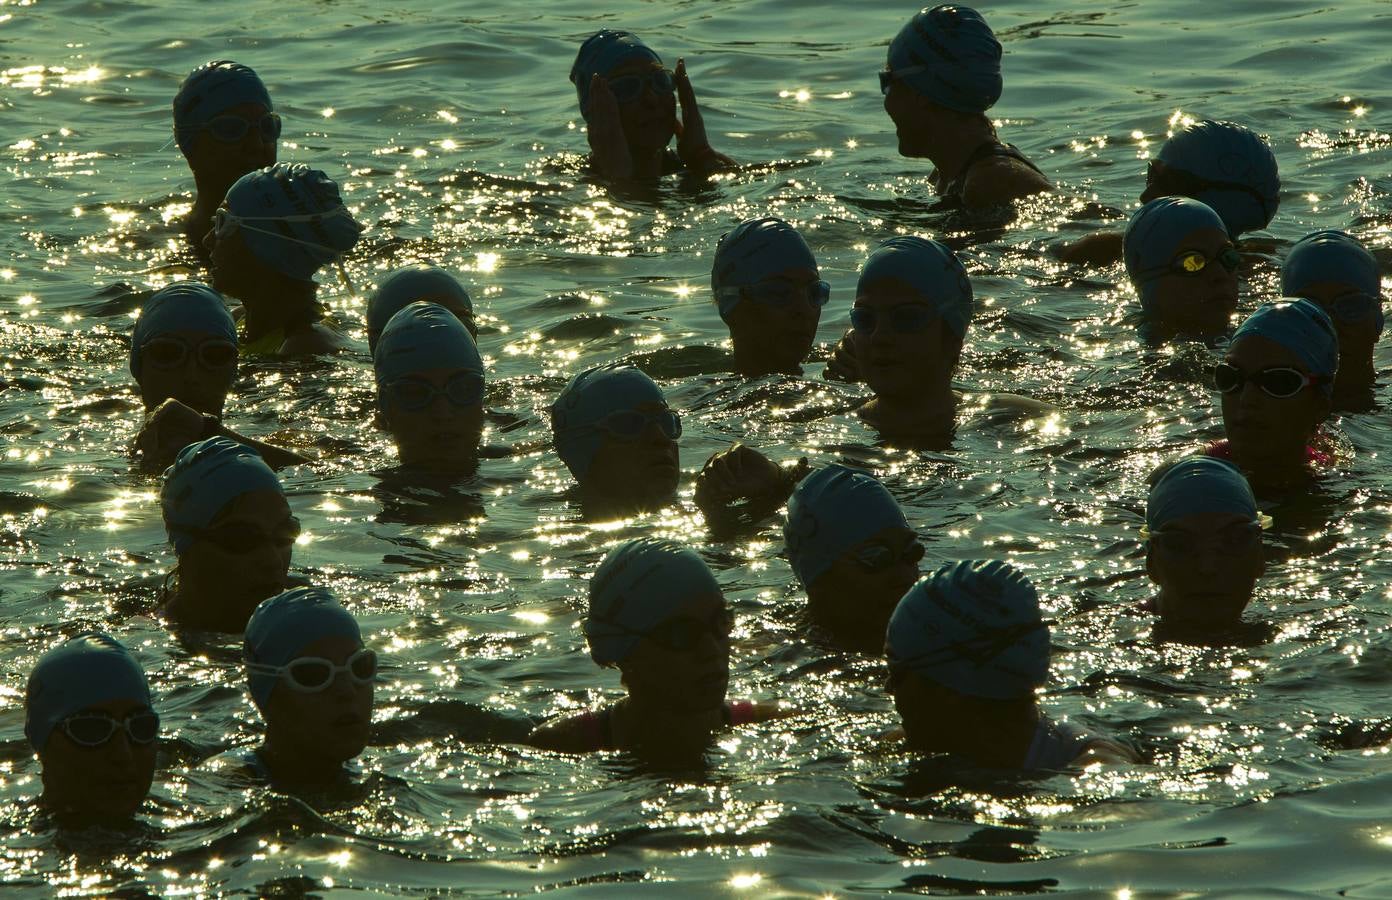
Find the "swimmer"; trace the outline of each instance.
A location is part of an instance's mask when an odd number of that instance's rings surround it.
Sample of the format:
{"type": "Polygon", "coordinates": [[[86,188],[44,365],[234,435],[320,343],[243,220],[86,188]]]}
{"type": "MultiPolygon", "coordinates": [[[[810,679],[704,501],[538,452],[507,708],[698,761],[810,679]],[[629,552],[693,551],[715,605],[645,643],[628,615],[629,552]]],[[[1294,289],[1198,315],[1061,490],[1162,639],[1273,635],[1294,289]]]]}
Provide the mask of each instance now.
{"type": "Polygon", "coordinates": [[[377,342],[384,326],[400,309],[415,301],[427,301],[439,304],[459,319],[465,326],[472,337],[477,338],[477,327],[469,294],[456,278],[443,268],[424,262],[396,268],[386,274],[368,300],[366,314],[366,334],[370,352],[375,353],[377,342]]]}
{"type": "Polygon", "coordinates": [[[299,586],[261,602],[246,625],[243,650],[249,692],[265,723],[265,736],[260,746],[240,758],[253,775],[275,786],[326,786],[344,780],[349,774],[344,765],[360,754],[369,740],[378,663],[376,652],[365,647],[357,621],[325,588],[299,586]]]}
{"type": "Polygon", "coordinates": [[[822,308],[830,298],[830,286],[821,279],[815,257],[798,231],[785,221],[774,217],[749,218],[720,238],[711,273],[712,290],[722,319],[730,330],[737,373],[753,379],[774,373],[801,374],[801,365],[812,349],[822,308]]]}
{"type": "Polygon", "coordinates": [[[135,441],[144,472],[160,472],[172,464],[177,451],[198,440],[215,436],[225,437],[254,448],[275,469],[308,461],[297,453],[240,435],[221,423],[225,402],[237,374],[239,352],[235,325],[221,295],[205,284],[181,280],[154,293],[144,305],[131,337],[130,369],[139,389],[147,418],[135,441]]]}
{"type": "Polygon", "coordinates": [[[674,72],[666,69],[658,55],[632,33],[605,29],[592,34],[581,46],[569,76],[577,91],[581,114],[586,120],[592,167],[602,177],[613,180],[652,179],[684,170],[701,176],[737,164],[711,147],[684,60],[679,58],[674,72]],[[677,147],[675,154],[667,147],[675,134],[677,147]],[[680,122],[675,111],[679,101],[681,110],[680,122]]]}
{"type": "Polygon", "coordinates": [[[1238,304],[1237,268],[1240,258],[1219,215],[1200,201],[1182,197],[1163,197],[1147,202],[1132,216],[1124,235],[1124,260],[1129,278],[1138,294],[1147,323],[1155,327],[1157,336],[1179,333],[1214,335],[1226,333],[1238,304]]]}
{"type": "Polygon", "coordinates": [[[279,164],[246,174],[229,189],[225,200],[214,214],[204,242],[210,253],[214,288],[226,295],[241,300],[245,308],[243,352],[255,355],[300,356],[348,348],[352,343],[322,322],[324,309],[316,300],[315,273],[325,265],[336,263],[355,245],[363,228],[344,205],[337,185],[323,172],[298,164],[279,164]]]}
{"type": "Polygon", "coordinates": [[[788,562],[807,593],[809,621],[843,647],[876,656],[883,651],[885,630],[894,607],[919,577],[919,564],[926,552],[896,500],[876,478],[840,465],[830,465],[809,475],[798,484],[790,497],[784,532],[788,562]]]}
{"type": "Polygon", "coordinates": [[[879,73],[885,111],[895,124],[900,155],[929,158],[936,168],[930,179],[942,203],[972,211],[1001,206],[1020,198],[1053,190],[1050,180],[1013,145],[1002,143],[991,120],[984,114],[1002,95],[1001,46],[979,12],[961,5],[942,5],[919,12],[903,27],[889,46],[887,67],[879,73]]]}
{"type": "Polygon", "coordinates": [[[1307,235],[1293,246],[1282,266],[1282,294],[1287,297],[1307,298],[1325,310],[1334,323],[1339,345],[1338,375],[1334,385],[1333,398],[1336,408],[1365,409],[1371,407],[1371,394],[1376,375],[1373,363],[1373,350],[1384,328],[1380,272],[1377,260],[1357,239],[1343,232],[1326,230],[1307,235]]]}
{"type": "Polygon", "coordinates": [[[1208,635],[1234,632],[1242,626],[1242,615],[1264,570],[1261,533],[1271,520],[1258,511],[1254,494],[1242,473],[1228,461],[1200,456],[1182,459],[1162,471],[1150,487],[1142,536],[1146,543],[1146,572],[1158,590],[1153,605],[1164,627],[1178,633],[1208,635]]]}
{"type": "MultiPolygon", "coordinates": [[[[931,445],[950,439],[958,421],[958,408],[964,397],[951,386],[973,310],[973,291],[965,269],[949,247],[917,236],[898,236],[882,242],[866,261],[859,280],[851,318],[852,330],[843,338],[828,369],[830,373],[853,371],[874,393],[859,409],[859,416],[885,438],[931,445]]],[[[1049,405],[1014,395],[997,394],[990,397],[984,410],[993,414],[1036,416],[1053,411],[1049,405]]]]}
{"type": "Polygon", "coordinates": [[[468,473],[476,468],[483,424],[485,385],[483,363],[471,334],[455,315],[439,304],[418,300],[397,311],[383,328],[373,357],[380,422],[393,435],[403,467],[446,473],[468,473]]]}
{"type": "Polygon", "coordinates": [[[648,759],[667,762],[699,760],[717,731],[784,715],[776,704],[727,701],[731,632],[735,621],[714,576],[698,554],[671,542],[644,538],[623,543],[608,552],[588,586],[588,614],[583,624],[591,656],[599,666],[618,668],[627,697],[605,708],[547,722],[532,732],[528,743],[544,749],[572,753],[614,750],[633,752],[648,759]]]}
{"type": "Polygon", "coordinates": [[[184,232],[195,253],[206,262],[206,249],[202,241],[216,209],[234,183],[247,173],[275,164],[282,121],[274,111],[266,86],[252,69],[232,61],[217,60],[198,67],[185,78],[173,101],[174,137],[195,178],[194,205],[184,221],[184,232]]]}
{"type": "MultiPolygon", "coordinates": [[[[1243,234],[1265,228],[1273,219],[1279,206],[1280,181],[1277,162],[1268,143],[1249,128],[1232,122],[1205,120],[1188,125],[1168,138],[1148,167],[1145,187],[1140,196],[1142,204],[1167,196],[1186,197],[1200,201],[1214,210],[1221,218],[1231,240],[1236,241],[1243,234]]],[[[1065,261],[1098,265],[1110,264],[1123,256],[1123,234],[1112,231],[1099,231],[1061,248],[1060,254],[1065,261]]]]}
{"type": "MultiPolygon", "coordinates": [[[[574,376],[551,407],[551,423],[557,453],[575,478],[586,517],[593,519],[615,518],[660,509],[675,502],[681,477],[679,439],[683,431],[680,416],[668,406],[661,388],[640,370],[627,366],[601,366],[574,376]]],[[[696,481],[694,499],[714,531],[724,531],[745,519],[760,520],[782,506],[798,480],[809,470],[804,462],[794,469],[785,469],[754,450],[738,443],[711,456],[696,481]],[[740,509],[735,505],[741,499],[749,502],[740,509]]]]}
{"type": "Polygon", "coordinates": [[[908,746],[918,752],[953,754],[974,765],[993,768],[1033,770],[1060,770],[1100,762],[1137,762],[1134,752],[1112,741],[1090,736],[1066,723],[1053,721],[1040,711],[1035,693],[1048,681],[1050,647],[1048,624],[1042,618],[1036,589],[1020,571],[1001,561],[963,561],[946,565],[917,583],[900,601],[890,620],[884,646],[890,670],[889,685],[908,746]]]}
{"type": "Polygon", "coordinates": [[[1339,346],[1333,323],[1323,309],[1304,299],[1289,299],[1263,305],[1239,326],[1212,378],[1219,394],[1226,439],[1207,448],[1204,454],[1233,461],[1245,474],[1257,495],[1308,485],[1316,470],[1333,463],[1328,454],[1312,446],[1332,407],[1332,389],[1338,370],[1339,346]]]}
{"type": "Polygon", "coordinates": [[[160,721],[153,708],[148,683],[142,666],[123,645],[105,633],[89,632],[72,638],[48,650],[39,659],[28,680],[25,698],[25,735],[40,759],[43,791],[40,803],[61,822],[78,825],[118,822],[134,815],[145,802],[154,777],[160,721]]]}
{"type": "Polygon", "coordinates": [[[188,628],[241,634],[258,602],[285,590],[293,545],[300,533],[300,523],[291,513],[278,477],[252,449],[220,436],[185,446],[166,475],[160,498],[164,523],[178,562],[167,580],[162,610],[172,623],[188,628]]]}

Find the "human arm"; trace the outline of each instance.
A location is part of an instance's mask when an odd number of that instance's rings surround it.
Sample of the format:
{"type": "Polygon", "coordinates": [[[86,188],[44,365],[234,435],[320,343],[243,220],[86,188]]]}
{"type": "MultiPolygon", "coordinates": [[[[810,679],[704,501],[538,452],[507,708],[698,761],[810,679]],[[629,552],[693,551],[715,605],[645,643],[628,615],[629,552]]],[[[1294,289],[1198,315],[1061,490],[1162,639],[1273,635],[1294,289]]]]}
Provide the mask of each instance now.
{"type": "Polygon", "coordinates": [[[724,169],[738,167],[732,158],[713,149],[710,144],[692,84],[686,69],[684,59],[679,59],[674,74],[681,111],[681,118],[677,130],[677,151],[686,169],[699,174],[706,174],[724,169]]]}

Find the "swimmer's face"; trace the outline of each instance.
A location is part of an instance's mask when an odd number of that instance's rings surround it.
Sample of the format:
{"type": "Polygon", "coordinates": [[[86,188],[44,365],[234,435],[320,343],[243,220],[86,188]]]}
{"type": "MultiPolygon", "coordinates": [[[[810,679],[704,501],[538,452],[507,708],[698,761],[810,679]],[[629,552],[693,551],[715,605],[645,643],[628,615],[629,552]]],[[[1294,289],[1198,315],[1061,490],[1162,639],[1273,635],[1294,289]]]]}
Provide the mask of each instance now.
{"type": "Polygon", "coordinates": [[[1260,531],[1248,517],[1232,513],[1209,512],[1180,517],[1165,523],[1147,545],[1147,574],[1157,586],[1160,616],[1166,623],[1210,629],[1229,628],[1238,625],[1264,567],[1260,531]]]}
{"type": "Polygon", "coordinates": [[[883,100],[884,109],[895,125],[899,152],[902,156],[919,157],[927,155],[926,139],[930,126],[927,115],[928,111],[922,97],[900,80],[895,80],[883,100]]]}
{"type": "Polygon", "coordinates": [[[1195,276],[1169,272],[1148,283],[1145,288],[1150,297],[1150,316],[1179,331],[1194,334],[1220,334],[1226,330],[1237,307],[1238,293],[1237,273],[1229,270],[1214,257],[1233,246],[1226,232],[1213,227],[1191,231],[1177,244],[1172,259],[1188,251],[1198,251],[1210,260],[1195,276]]]}
{"type": "Polygon", "coordinates": [[[908,528],[889,527],[842,554],[808,589],[809,605],[816,622],[842,640],[856,641],[863,637],[868,647],[875,649],[882,647],[889,619],[899,601],[918,579],[922,551],[916,534],[908,528]]]}
{"type": "Polygon", "coordinates": [[[812,348],[822,309],[811,301],[809,293],[820,278],[815,267],[788,268],[765,279],[756,284],[731,312],[727,323],[738,358],[750,360],[757,373],[778,372],[796,374],[812,348]]]}
{"type": "MultiPolygon", "coordinates": [[[[372,683],[360,684],[348,672],[338,671],[330,687],[318,692],[303,692],[295,689],[282,678],[274,687],[263,713],[267,728],[266,747],[301,765],[332,770],[361,753],[368,741],[373,708],[374,688],[372,683]]],[[[296,657],[320,657],[341,666],[364,645],[344,635],[318,639],[302,648],[296,657]]]]}
{"type": "Polygon", "coordinates": [[[1373,349],[1379,337],[1376,312],[1369,306],[1362,316],[1341,314],[1342,298],[1361,293],[1359,287],[1351,282],[1339,281],[1323,281],[1304,285],[1293,295],[1308,299],[1320,306],[1328,313],[1335,327],[1339,342],[1340,371],[1339,376],[1340,388],[1347,382],[1346,373],[1363,372],[1371,369],[1373,349]]]}
{"type": "Polygon", "coordinates": [[[254,491],[235,498],[207,529],[207,536],[196,540],[178,560],[180,607],[186,626],[240,634],[258,603],[284,590],[298,526],[283,495],[274,491],[254,491]]]}
{"type": "MultiPolygon", "coordinates": [[[[607,433],[582,482],[582,488],[587,496],[596,498],[611,508],[639,510],[659,508],[674,500],[681,473],[678,440],[668,436],[657,421],[649,421],[635,438],[607,433]]],[[[638,411],[655,415],[668,410],[665,404],[650,402],[637,407],[638,411]]]]}
{"type": "MultiPolygon", "coordinates": [[[[1236,391],[1220,395],[1225,432],[1230,442],[1235,462],[1244,469],[1269,466],[1288,467],[1305,458],[1305,450],[1320,424],[1329,414],[1331,405],[1327,395],[1317,386],[1305,386],[1294,397],[1273,398],[1251,380],[1236,391]]],[[[1248,334],[1238,339],[1229,348],[1224,361],[1248,375],[1273,367],[1293,368],[1308,375],[1308,369],[1295,353],[1266,337],[1248,334]]]]}
{"type": "MultiPolygon", "coordinates": [[[[118,728],[109,741],[98,747],[86,747],[73,741],[60,726],[54,729],[40,754],[45,801],[54,808],[85,819],[116,820],[127,818],[134,814],[144,802],[153,780],[158,741],[142,744],[132,741],[124,728],[118,728]]],[[[94,704],[79,711],[104,714],[123,722],[130,715],[150,709],[142,699],[117,699],[94,704]]]]}
{"type": "MultiPolygon", "coordinates": [[[[256,300],[262,290],[269,270],[248,248],[239,229],[235,229],[219,237],[212,228],[211,223],[202,242],[210,255],[210,266],[213,288],[227,296],[235,297],[245,302],[256,300]]],[[[225,202],[221,208],[226,209],[225,202]]]]}
{"type": "Polygon", "coordinates": [[[202,413],[221,416],[227,395],[231,388],[237,371],[235,345],[229,356],[226,350],[227,339],[201,331],[178,330],[161,333],[150,340],[155,344],[141,356],[138,383],[142,401],[147,411],[172,398],[202,413]],[[183,360],[177,361],[181,343],[183,348],[183,360]],[[206,350],[200,354],[205,342],[211,342],[206,350]]]}
{"type": "MultiPolygon", "coordinates": [[[[620,123],[631,152],[645,156],[659,152],[668,146],[676,132],[676,93],[656,92],[651,83],[646,83],[638,97],[628,102],[618,104],[620,123]]],[[[651,60],[635,60],[622,64],[605,75],[608,80],[627,75],[645,75],[663,68],[651,60]]]]}
{"type": "Polygon", "coordinates": [[[624,683],[635,702],[660,706],[678,713],[699,713],[719,708],[725,702],[729,676],[730,639],[725,630],[729,614],[723,597],[719,592],[692,597],[674,606],[669,616],[653,635],[641,638],[636,648],[620,665],[624,683]]]}
{"type": "Polygon", "coordinates": [[[435,368],[411,374],[404,379],[403,391],[409,388],[411,403],[399,402],[392,386],[384,386],[382,422],[396,442],[401,463],[405,466],[446,473],[471,471],[477,464],[478,449],[484,422],[483,399],[460,406],[450,396],[451,388],[458,392],[459,385],[471,378],[457,379],[465,371],[457,368],[435,368]],[[426,405],[414,409],[408,408],[422,402],[426,405]]]}
{"type": "Polygon", "coordinates": [[[882,279],[863,286],[853,305],[858,309],[868,309],[875,314],[874,330],[855,329],[851,334],[862,377],[877,397],[907,398],[938,391],[949,382],[961,348],[961,340],[947,328],[931,302],[899,279],[882,279]]]}
{"type": "Polygon", "coordinates": [[[270,111],[261,103],[245,103],[222,111],[218,116],[234,116],[246,120],[251,126],[240,140],[231,143],[221,141],[205,128],[197,134],[186,154],[190,167],[198,181],[213,186],[221,186],[223,192],[240,177],[248,173],[275,164],[278,140],[266,140],[258,123],[270,111]]]}
{"type": "Polygon", "coordinates": [[[913,672],[903,671],[891,674],[889,684],[895,707],[901,719],[906,741],[910,748],[923,752],[936,752],[944,748],[950,733],[957,727],[949,713],[951,693],[933,682],[913,672]]]}

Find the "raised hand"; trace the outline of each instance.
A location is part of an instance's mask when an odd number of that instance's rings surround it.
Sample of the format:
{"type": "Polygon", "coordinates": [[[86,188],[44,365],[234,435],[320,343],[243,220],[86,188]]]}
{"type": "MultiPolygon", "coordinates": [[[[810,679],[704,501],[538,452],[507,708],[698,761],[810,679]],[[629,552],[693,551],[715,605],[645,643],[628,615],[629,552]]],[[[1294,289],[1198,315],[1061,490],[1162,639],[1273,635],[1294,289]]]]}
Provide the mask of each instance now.
{"type": "Polygon", "coordinates": [[[617,101],[604,78],[595,73],[591,78],[587,137],[592,152],[591,163],[602,177],[613,179],[625,179],[633,177],[633,162],[623,130],[617,101]]]}
{"type": "Polygon", "coordinates": [[[710,145],[691,81],[685,67],[684,58],[679,58],[674,73],[681,113],[681,119],[677,132],[678,141],[677,150],[682,162],[689,170],[704,173],[737,166],[733,159],[714,150],[710,145]]]}

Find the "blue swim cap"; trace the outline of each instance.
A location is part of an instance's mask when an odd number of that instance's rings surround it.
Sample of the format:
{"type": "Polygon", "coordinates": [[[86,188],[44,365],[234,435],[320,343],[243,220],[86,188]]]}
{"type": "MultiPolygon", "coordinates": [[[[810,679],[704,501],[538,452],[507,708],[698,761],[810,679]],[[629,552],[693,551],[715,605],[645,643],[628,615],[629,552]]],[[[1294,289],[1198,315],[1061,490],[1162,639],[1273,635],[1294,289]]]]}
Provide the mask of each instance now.
{"type": "Polygon", "coordinates": [[[889,621],[885,649],[892,671],[910,671],[965,695],[1003,700],[1029,698],[1048,678],[1050,646],[1048,629],[1041,616],[1037,592],[1025,575],[1004,561],[965,561],[949,564],[919,581],[900,601],[889,621]]]}
{"type": "Polygon", "coordinates": [[[784,220],[774,217],[760,217],[745,220],[720,238],[714,258],[711,277],[712,293],[716,300],[722,319],[726,319],[741,300],[739,288],[751,286],[766,278],[789,269],[802,268],[818,269],[817,261],[799,232],[784,220]]]}
{"type": "Polygon", "coordinates": [[[39,659],[28,680],[25,704],[26,709],[25,734],[34,750],[42,751],[54,729],[67,717],[93,705],[116,700],[135,700],[151,706],[150,690],[144,670],[127,648],[103,632],[88,632],[69,639],[45,652],[39,659]]]}
{"type": "Polygon", "coordinates": [[[808,588],[847,551],[887,528],[910,528],[898,503],[885,487],[874,477],[834,463],[813,473],[799,483],[789,499],[787,517],[783,530],[790,564],[804,588],[808,588]]]}
{"type": "Polygon", "coordinates": [[[997,102],[1002,92],[1001,62],[1002,48],[982,16],[974,9],[958,5],[940,5],[919,12],[899,32],[888,47],[888,67],[894,73],[907,73],[898,78],[935,104],[960,112],[983,113],[997,102]]]}
{"type": "Polygon", "coordinates": [[[187,153],[202,126],[215,117],[236,106],[248,103],[262,104],[268,112],[273,110],[272,102],[264,83],[251,68],[229,60],[218,60],[209,62],[194,69],[183,81],[173,101],[173,113],[176,141],[181,150],[187,153]]]}
{"type": "Polygon", "coordinates": [[[661,58],[641,40],[630,32],[605,29],[593,34],[583,42],[578,52],[569,77],[576,88],[582,116],[587,117],[590,83],[593,75],[607,76],[610,72],[632,59],[646,59],[660,66],[662,62],[661,58]]]}
{"type": "Polygon", "coordinates": [[[430,264],[418,263],[395,269],[385,276],[367,301],[366,324],[370,339],[374,342],[393,315],[408,304],[417,301],[430,301],[445,305],[452,304],[463,307],[472,314],[473,306],[468,292],[453,275],[444,269],[430,264]]]}
{"type": "Polygon", "coordinates": [[[455,315],[437,303],[426,301],[414,301],[394,314],[382,330],[374,356],[374,368],[378,389],[404,376],[439,368],[459,369],[484,375],[483,362],[472,336],[455,315]]]}
{"type": "Polygon", "coordinates": [[[1234,238],[1245,232],[1265,228],[1275,215],[1279,206],[1280,182],[1276,160],[1268,143],[1250,129],[1234,123],[1206,120],[1191,125],[1170,137],[1161,147],[1157,158],[1171,168],[1211,183],[1212,186],[1195,185],[1195,191],[1181,189],[1176,192],[1192,196],[1213,208],[1225,222],[1228,231],[1234,238]]]}
{"type": "Polygon", "coordinates": [[[130,371],[138,381],[140,374],[140,354],[145,343],[158,336],[178,331],[202,332],[237,344],[236,327],[221,295],[207,284],[191,281],[179,281],[154,293],[147,299],[135,324],[130,345],[130,371]]]}
{"type": "MultiPolygon", "coordinates": [[[[299,656],[303,648],[320,639],[334,637],[345,637],[362,644],[360,628],[351,614],[341,606],[330,591],[318,587],[296,587],[261,602],[251,616],[245,629],[243,649],[245,662],[259,665],[283,666],[299,656]]],[[[248,685],[257,708],[264,710],[279,679],[277,675],[248,672],[248,685]]]]}
{"type": "Polygon", "coordinates": [[[660,387],[644,373],[630,366],[601,366],[581,373],[573,378],[562,391],[550,409],[552,430],[557,453],[577,480],[583,479],[605,439],[603,434],[590,426],[614,412],[632,410],[649,403],[666,404],[666,399],[660,387]]]}
{"type": "Polygon", "coordinates": [[[1332,392],[1334,378],[1338,369],[1338,340],[1332,321],[1324,310],[1309,300],[1287,298],[1277,302],[1263,304],[1237,328],[1229,344],[1234,344],[1244,336],[1255,335],[1267,338],[1296,354],[1312,375],[1328,376],[1319,387],[1327,394],[1332,392]]]}
{"type": "Polygon", "coordinates": [[[283,494],[283,489],[276,475],[256,451],[245,445],[220,436],[206,439],[189,445],[179,452],[174,463],[166,472],[160,498],[167,534],[178,555],[185,553],[195,540],[188,530],[205,530],[230,502],[247,493],[268,490],[283,494]]]}
{"type": "Polygon", "coordinates": [[[898,236],[883,241],[866,261],[857,285],[857,296],[861,295],[870,284],[881,279],[892,278],[906,282],[937,308],[938,313],[951,331],[959,337],[964,337],[973,312],[973,296],[971,284],[965,269],[953,251],[941,243],[915,236],[898,236]]]}
{"type": "Polygon", "coordinates": [[[244,221],[238,227],[249,250],[263,264],[295,280],[310,281],[321,267],[336,260],[355,245],[364,227],[355,220],[343,202],[337,184],[323,172],[301,164],[278,163],[242,176],[227,192],[226,203],[228,212],[244,221]]]}
{"type": "Polygon", "coordinates": [[[1126,228],[1124,240],[1124,259],[1129,277],[1139,294],[1142,307],[1148,310],[1154,299],[1154,282],[1169,271],[1169,266],[1184,237],[1196,230],[1211,228],[1227,233],[1227,226],[1214,210],[1202,202],[1186,197],[1168,196],[1149,201],[1133,214],[1126,228]]]}
{"type": "Polygon", "coordinates": [[[623,543],[608,552],[590,581],[588,593],[588,615],[583,624],[592,657],[598,665],[607,666],[621,662],[633,652],[643,634],[663,622],[674,607],[694,596],[720,592],[719,584],[701,557],[691,550],[667,540],[641,538],[623,543]]]}
{"type": "Polygon", "coordinates": [[[1259,519],[1256,501],[1248,481],[1238,468],[1226,460],[1205,456],[1193,456],[1182,459],[1165,470],[1150,488],[1146,511],[1146,526],[1152,533],[1175,519],[1202,513],[1231,513],[1246,517],[1255,522],[1259,519]]]}
{"type": "MultiPolygon", "coordinates": [[[[1379,265],[1375,257],[1355,238],[1345,232],[1334,230],[1322,230],[1306,235],[1293,246],[1282,266],[1282,294],[1287,297],[1304,297],[1306,286],[1322,282],[1344,282],[1352,284],[1360,291],[1374,298],[1381,298],[1381,282],[1379,265]]],[[[1377,310],[1377,331],[1380,335],[1386,322],[1380,301],[1377,310]]]]}

